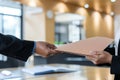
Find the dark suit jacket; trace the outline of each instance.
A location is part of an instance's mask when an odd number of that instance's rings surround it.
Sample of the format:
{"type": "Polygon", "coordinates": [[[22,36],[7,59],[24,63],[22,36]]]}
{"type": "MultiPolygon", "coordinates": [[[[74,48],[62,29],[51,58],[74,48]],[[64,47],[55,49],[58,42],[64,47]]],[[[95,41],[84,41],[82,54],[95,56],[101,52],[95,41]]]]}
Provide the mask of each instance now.
{"type": "Polygon", "coordinates": [[[9,35],[4,35],[0,33],[0,53],[4,55],[18,59],[25,61],[27,60],[29,56],[31,56],[34,45],[34,42],[30,41],[21,40],[13,36],[9,35]]]}
{"type": "Polygon", "coordinates": [[[111,47],[109,46],[104,50],[106,51],[113,55],[112,59],[111,68],[111,74],[115,74],[115,76],[114,80],[120,80],[120,43],[119,41],[118,50],[118,56],[115,56],[115,49],[112,45],[111,47]]]}

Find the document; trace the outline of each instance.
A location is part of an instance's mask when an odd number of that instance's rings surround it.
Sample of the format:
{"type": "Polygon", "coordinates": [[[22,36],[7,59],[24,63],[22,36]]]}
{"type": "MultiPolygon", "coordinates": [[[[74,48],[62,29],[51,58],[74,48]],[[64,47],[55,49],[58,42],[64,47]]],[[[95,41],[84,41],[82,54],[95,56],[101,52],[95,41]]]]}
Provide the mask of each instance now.
{"type": "Polygon", "coordinates": [[[88,52],[92,51],[99,51],[104,50],[107,46],[113,42],[113,39],[105,37],[91,37],[93,38],[84,39],[86,40],[81,40],[77,42],[65,44],[60,46],[58,46],[56,50],[63,51],[63,52],[67,52],[78,55],[87,56],[85,55],[89,55],[91,54],[88,52]]]}
{"type": "Polygon", "coordinates": [[[37,66],[30,68],[26,68],[22,69],[22,71],[33,75],[40,75],[54,73],[64,73],[71,72],[75,71],[75,70],[64,67],[60,67],[46,66],[37,66]]]}

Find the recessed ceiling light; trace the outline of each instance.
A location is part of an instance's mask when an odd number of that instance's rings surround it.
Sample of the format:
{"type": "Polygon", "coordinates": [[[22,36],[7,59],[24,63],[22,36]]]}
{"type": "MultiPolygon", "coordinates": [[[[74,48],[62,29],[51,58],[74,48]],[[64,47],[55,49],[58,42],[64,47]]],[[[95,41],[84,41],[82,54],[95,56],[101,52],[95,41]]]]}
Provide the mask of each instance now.
{"type": "Polygon", "coordinates": [[[111,2],[115,2],[117,0],[111,0],[111,2]]]}
{"type": "Polygon", "coordinates": [[[113,12],[111,12],[110,15],[112,16],[116,13],[113,12]]]}
{"type": "Polygon", "coordinates": [[[84,6],[85,8],[89,8],[89,4],[85,4],[84,6]]]}
{"type": "Polygon", "coordinates": [[[37,5],[35,0],[29,0],[28,3],[29,6],[35,7],[37,5]]]}

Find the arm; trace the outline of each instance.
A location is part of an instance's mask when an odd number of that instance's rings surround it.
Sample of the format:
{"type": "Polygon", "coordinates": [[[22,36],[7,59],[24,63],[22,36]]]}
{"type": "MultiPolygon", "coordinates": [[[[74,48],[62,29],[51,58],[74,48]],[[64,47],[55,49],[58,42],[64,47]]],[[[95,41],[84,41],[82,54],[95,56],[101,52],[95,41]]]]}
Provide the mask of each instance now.
{"type": "Polygon", "coordinates": [[[111,46],[109,46],[103,51],[94,51],[90,53],[93,55],[87,56],[87,60],[88,59],[93,62],[93,63],[98,65],[99,64],[104,64],[109,63],[111,66],[111,73],[114,74],[120,74],[120,56],[115,56],[115,48],[111,46]]]}
{"type": "Polygon", "coordinates": [[[114,56],[115,50],[114,45],[110,44],[110,45],[106,47],[103,51],[91,51],[90,53],[91,55],[86,56],[86,58],[94,63],[94,64],[99,65],[108,65],[108,67],[111,63],[112,57],[113,54],[114,56]]]}
{"type": "Polygon", "coordinates": [[[108,52],[112,55],[115,55],[115,50],[114,43],[111,44],[104,49],[104,51],[108,52]]]}
{"type": "Polygon", "coordinates": [[[34,44],[34,42],[33,41],[29,41],[21,40],[15,37],[10,35],[5,35],[7,36],[0,34],[0,53],[4,55],[18,59],[25,61],[27,60],[29,56],[31,56],[34,44]]]}
{"type": "Polygon", "coordinates": [[[112,57],[111,66],[111,74],[120,74],[120,56],[114,56],[112,57]]]}
{"type": "Polygon", "coordinates": [[[58,51],[55,50],[56,47],[52,44],[46,42],[38,41],[37,42],[31,41],[21,40],[13,36],[8,35],[4,35],[0,34],[0,53],[4,55],[18,59],[25,61],[27,61],[28,58],[30,58],[28,57],[32,55],[34,49],[34,52],[42,56],[43,57],[51,56],[52,55],[57,53],[58,51]]]}
{"type": "Polygon", "coordinates": [[[120,56],[115,56],[115,48],[113,46],[109,46],[104,50],[110,53],[110,54],[114,56],[112,56],[111,65],[111,73],[114,74],[120,74],[120,56]]]}

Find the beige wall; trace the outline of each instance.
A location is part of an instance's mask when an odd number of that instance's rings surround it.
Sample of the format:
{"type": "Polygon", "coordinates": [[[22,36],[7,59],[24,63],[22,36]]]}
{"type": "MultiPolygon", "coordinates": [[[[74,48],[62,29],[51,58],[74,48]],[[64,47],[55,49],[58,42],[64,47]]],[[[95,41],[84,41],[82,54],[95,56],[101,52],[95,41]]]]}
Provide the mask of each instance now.
{"type": "MultiPolygon", "coordinates": [[[[54,26],[55,28],[54,23],[55,25],[54,18],[56,16],[53,16],[53,18],[49,19],[47,18],[46,13],[49,10],[51,10],[55,13],[52,15],[55,15],[56,11],[58,13],[75,13],[85,16],[84,26],[86,33],[86,37],[89,38],[87,37],[100,36],[105,36],[107,37],[114,38],[114,30],[113,17],[109,15],[102,13],[96,12],[98,11],[94,11],[87,9],[86,9],[82,7],[77,6],[69,4],[65,4],[65,3],[55,0],[57,1],[53,0],[44,1],[46,0],[42,0],[35,2],[38,4],[35,6],[39,7],[43,7],[44,11],[44,15],[42,16],[39,15],[40,19],[39,19],[35,21],[33,20],[32,22],[38,23],[38,25],[36,24],[33,25],[37,25],[36,29],[34,28],[36,30],[33,30],[33,28],[34,27],[29,27],[26,25],[32,26],[30,24],[26,24],[25,29],[26,30],[25,35],[28,35],[30,39],[32,37],[38,36],[38,37],[42,35],[39,35],[41,29],[42,28],[37,26],[42,26],[46,27],[44,28],[43,28],[45,32],[42,33],[46,33],[45,34],[41,36],[45,39],[42,40],[47,40],[45,41],[53,43],[54,41],[54,26]],[[31,31],[36,32],[37,30],[37,33],[31,33],[32,34],[30,35],[29,35],[30,33],[30,32],[33,32],[31,31]],[[44,21],[46,22],[43,22],[44,21]],[[39,24],[40,23],[42,24],[39,24]]],[[[29,3],[25,2],[24,1],[24,0],[21,2],[28,5],[30,5],[29,3]]],[[[36,37],[36,38],[34,39],[39,40],[41,39],[36,37]]],[[[38,18],[37,16],[36,18],[38,18]]]]}
{"type": "MultiPolygon", "coordinates": [[[[67,12],[75,13],[85,16],[84,26],[86,33],[86,37],[89,38],[87,37],[100,36],[104,36],[112,38],[114,38],[114,27],[113,20],[114,18],[110,15],[102,13],[95,11],[88,10],[82,7],[74,6],[73,6],[69,4],[63,4],[65,8],[61,10],[61,9],[59,6],[56,10],[55,8],[56,11],[58,8],[58,12],[62,12],[60,13],[67,12]]],[[[56,6],[54,6],[56,9],[57,4],[56,6]]]]}
{"type": "Polygon", "coordinates": [[[45,31],[46,35],[45,38],[47,42],[52,43],[54,43],[54,41],[55,37],[54,39],[55,33],[55,27],[54,14],[53,17],[49,18],[48,17],[46,13],[45,14],[45,25],[46,33],[45,31]]]}
{"type": "Polygon", "coordinates": [[[102,13],[95,11],[83,8],[84,7],[79,7],[74,5],[68,4],[66,4],[62,2],[51,0],[49,0],[47,3],[45,0],[41,0],[40,5],[38,6],[42,6],[46,11],[49,10],[53,10],[54,12],[63,13],[75,13],[85,16],[84,27],[86,31],[86,37],[89,38],[87,37],[100,36],[104,36],[112,38],[114,38],[114,30],[113,17],[110,15],[103,13],[102,13]]]}
{"type": "Polygon", "coordinates": [[[42,41],[46,41],[50,43],[54,43],[54,18],[48,18],[45,11],[44,13],[43,11],[41,12],[35,10],[35,9],[40,10],[34,7],[28,7],[28,6],[26,7],[25,5],[24,10],[24,26],[23,28],[24,32],[24,36],[23,34],[24,39],[29,40],[42,41]]]}
{"type": "Polygon", "coordinates": [[[41,41],[45,41],[45,34],[46,36],[45,29],[45,18],[44,13],[35,13],[31,11],[31,12],[26,9],[25,8],[24,15],[24,27],[23,28],[24,32],[24,36],[23,34],[24,39],[29,40],[41,41]]]}
{"type": "MultiPolygon", "coordinates": [[[[84,24],[84,26],[86,30],[86,35],[87,37],[98,36],[104,36],[112,38],[114,38],[114,30],[113,21],[113,17],[111,16],[106,14],[102,14],[96,11],[92,11],[91,13],[90,11],[88,12],[88,11],[84,13],[86,14],[84,14],[86,17],[84,24]]],[[[82,14],[81,12],[80,14],[82,14]]]]}

